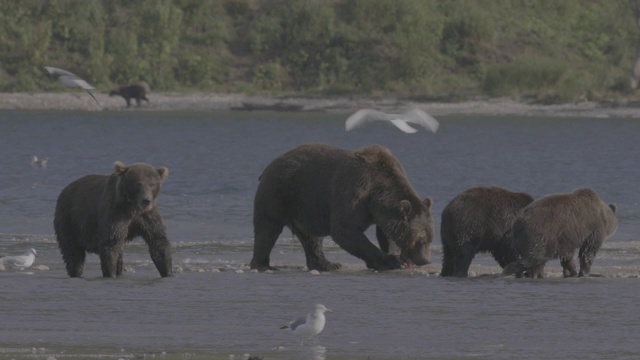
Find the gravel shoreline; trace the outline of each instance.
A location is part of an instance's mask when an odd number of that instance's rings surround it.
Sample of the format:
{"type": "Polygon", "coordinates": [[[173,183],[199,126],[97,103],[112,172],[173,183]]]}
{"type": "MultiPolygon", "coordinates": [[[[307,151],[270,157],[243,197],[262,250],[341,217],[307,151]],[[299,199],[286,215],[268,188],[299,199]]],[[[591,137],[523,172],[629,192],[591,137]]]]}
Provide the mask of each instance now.
{"type": "Polygon", "coordinates": [[[139,107],[134,105],[127,109],[124,98],[118,97],[110,97],[106,94],[95,93],[99,106],[87,93],[78,91],[62,93],[0,93],[0,110],[73,110],[96,111],[213,111],[235,110],[256,111],[296,111],[341,112],[349,113],[362,108],[374,108],[389,112],[395,112],[410,108],[419,108],[435,116],[456,114],[477,115],[512,115],[568,117],[617,117],[640,118],[640,108],[624,104],[615,106],[590,102],[550,105],[529,104],[508,99],[493,99],[452,103],[436,102],[419,102],[400,98],[346,97],[272,97],[231,94],[195,93],[188,94],[168,93],[152,93],[147,95],[150,101],[139,107]]]}

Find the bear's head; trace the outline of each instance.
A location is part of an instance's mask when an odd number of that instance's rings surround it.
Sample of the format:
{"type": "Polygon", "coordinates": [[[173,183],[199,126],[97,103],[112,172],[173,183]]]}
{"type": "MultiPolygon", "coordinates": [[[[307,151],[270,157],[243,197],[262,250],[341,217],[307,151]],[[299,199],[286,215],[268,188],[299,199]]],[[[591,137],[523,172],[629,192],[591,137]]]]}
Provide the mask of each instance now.
{"type": "Polygon", "coordinates": [[[606,237],[613,235],[617,229],[617,217],[616,212],[617,208],[615,204],[607,204],[603,203],[605,212],[606,233],[606,237]]]}
{"type": "Polygon", "coordinates": [[[420,265],[425,265],[430,263],[430,246],[433,238],[434,230],[434,225],[430,210],[432,203],[431,198],[425,198],[421,203],[413,204],[408,200],[401,200],[399,206],[399,210],[401,214],[401,218],[399,222],[395,224],[394,229],[390,232],[395,233],[394,240],[401,250],[400,257],[401,261],[410,267],[411,264],[420,265]]]}
{"type": "Polygon", "coordinates": [[[134,164],[127,166],[117,160],[114,164],[114,171],[112,176],[116,176],[116,197],[120,200],[140,211],[149,211],[155,206],[155,202],[159,194],[163,182],[168,175],[168,169],[164,167],[155,168],[147,164],[141,163],[134,164]]]}

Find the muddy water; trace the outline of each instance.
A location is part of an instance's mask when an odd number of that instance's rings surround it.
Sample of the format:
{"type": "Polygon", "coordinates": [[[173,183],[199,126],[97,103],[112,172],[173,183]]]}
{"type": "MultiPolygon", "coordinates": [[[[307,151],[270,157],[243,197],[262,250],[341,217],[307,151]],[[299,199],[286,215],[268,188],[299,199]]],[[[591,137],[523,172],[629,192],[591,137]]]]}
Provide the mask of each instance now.
{"type": "Polygon", "coordinates": [[[261,355],[268,359],[444,359],[637,358],[640,315],[636,312],[640,271],[640,196],[637,192],[640,122],[623,119],[571,119],[443,116],[438,133],[406,135],[383,123],[345,133],[342,121],[347,114],[270,113],[0,112],[0,254],[17,254],[32,246],[38,250],[36,269],[0,271],[0,358],[81,358],[242,359],[245,354],[261,355]],[[557,261],[547,264],[548,278],[537,281],[499,277],[500,270],[490,257],[478,256],[471,267],[476,277],[450,280],[436,277],[441,257],[439,237],[434,241],[433,264],[422,268],[382,273],[372,272],[327,239],[324,244],[329,259],[345,264],[344,272],[316,274],[305,272],[302,248],[286,229],[275,247],[271,261],[283,270],[268,275],[249,272],[252,248],[252,200],[260,172],[273,157],[303,142],[321,142],[352,149],[373,143],[385,144],[400,159],[419,194],[434,198],[433,216],[438,226],[442,209],[451,198],[472,185],[495,185],[540,196],[586,186],[594,188],[606,201],[618,204],[620,228],[597,255],[592,272],[602,276],[585,279],[563,279],[557,261]],[[87,173],[109,173],[115,160],[168,166],[171,172],[158,201],[174,246],[175,277],[160,280],[141,240],[125,247],[126,274],[120,279],[101,279],[98,256],[89,256],[84,279],[68,279],[53,235],[52,220],[56,198],[63,186],[87,173]],[[302,342],[279,326],[311,310],[316,302],[331,308],[324,331],[314,342],[302,342]],[[47,168],[32,167],[31,155],[49,158],[47,168]]]}

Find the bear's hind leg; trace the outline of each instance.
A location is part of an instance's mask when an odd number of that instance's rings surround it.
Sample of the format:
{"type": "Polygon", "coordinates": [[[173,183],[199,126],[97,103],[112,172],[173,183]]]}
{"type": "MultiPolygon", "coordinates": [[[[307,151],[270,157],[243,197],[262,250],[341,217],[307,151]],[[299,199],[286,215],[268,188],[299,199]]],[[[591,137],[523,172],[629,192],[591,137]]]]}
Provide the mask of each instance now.
{"type": "Polygon", "coordinates": [[[598,250],[602,244],[605,238],[599,237],[595,234],[593,234],[585,240],[579,251],[580,270],[578,276],[581,277],[588,277],[590,273],[590,270],[598,250]]]}
{"type": "Polygon", "coordinates": [[[469,268],[476,253],[476,249],[471,248],[472,246],[469,242],[461,251],[457,251],[453,257],[454,265],[454,269],[453,276],[460,277],[467,277],[469,268]]]}

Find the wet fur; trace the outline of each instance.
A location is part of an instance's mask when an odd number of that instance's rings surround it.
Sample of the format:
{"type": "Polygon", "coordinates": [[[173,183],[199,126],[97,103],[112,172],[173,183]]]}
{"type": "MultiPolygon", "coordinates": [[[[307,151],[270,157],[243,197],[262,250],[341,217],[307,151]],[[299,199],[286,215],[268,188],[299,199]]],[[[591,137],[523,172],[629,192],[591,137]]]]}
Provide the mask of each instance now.
{"type": "Polygon", "coordinates": [[[533,198],[529,194],[513,192],[497,187],[474,187],[463,192],[450,201],[448,205],[443,209],[441,224],[441,237],[443,249],[443,261],[441,276],[466,277],[471,263],[476,254],[480,252],[490,252],[501,268],[519,259],[511,244],[511,229],[513,222],[521,209],[533,202],[533,198]]]}
{"type": "Polygon", "coordinates": [[[608,205],[601,200],[593,190],[584,188],[570,193],[549,195],[535,201],[524,209],[515,221],[512,229],[513,233],[513,247],[520,255],[522,259],[506,266],[503,274],[520,274],[524,271],[528,277],[540,278],[544,276],[544,266],[548,260],[560,258],[564,277],[581,276],[588,276],[594,259],[604,240],[613,234],[617,228],[616,206],[612,204],[608,205]],[[580,272],[576,271],[574,256],[577,249],[580,262],[580,272]]]}
{"type": "Polygon", "coordinates": [[[156,205],[161,185],[169,171],[163,167],[157,169],[145,164],[136,164],[126,166],[120,162],[115,162],[113,172],[110,176],[98,175],[87,175],[73,182],[63,189],[57,201],[54,219],[54,227],[58,243],[69,277],[82,277],[86,252],[100,254],[103,277],[121,276],[123,269],[123,248],[125,243],[139,236],[147,243],[151,257],[159,272],[164,277],[172,275],[171,249],[162,220],[156,205]]]}
{"type": "Polygon", "coordinates": [[[261,176],[254,202],[254,252],[250,268],[261,270],[273,269],[270,264],[270,253],[279,235],[285,226],[289,227],[303,245],[309,270],[329,271],[338,269],[341,265],[327,261],[322,249],[323,237],[331,236],[336,243],[349,253],[365,261],[367,267],[380,270],[400,268],[406,259],[418,264],[426,264],[429,254],[429,248],[433,235],[433,224],[430,213],[431,199],[421,201],[407,180],[404,170],[400,164],[387,149],[376,145],[363,148],[354,152],[335,148],[321,144],[306,144],[298,147],[278,157],[267,166],[261,176]],[[372,244],[363,233],[372,224],[376,224],[376,233],[380,248],[372,244]],[[400,258],[387,253],[390,242],[394,242],[401,250],[400,258]]]}

